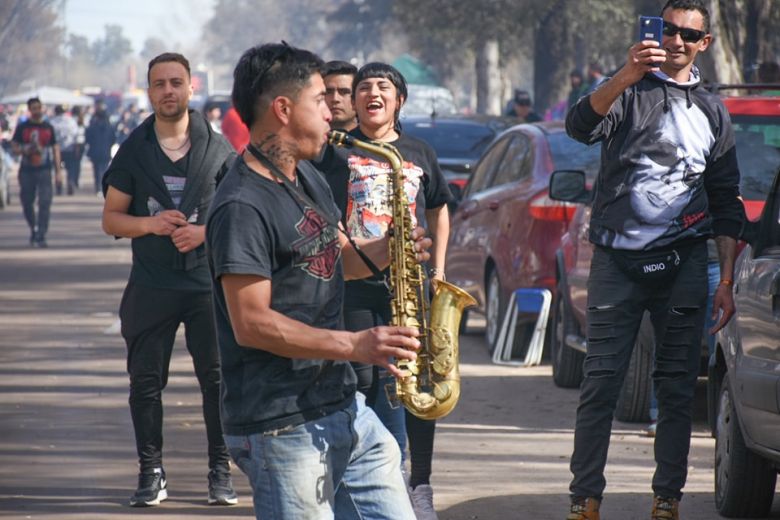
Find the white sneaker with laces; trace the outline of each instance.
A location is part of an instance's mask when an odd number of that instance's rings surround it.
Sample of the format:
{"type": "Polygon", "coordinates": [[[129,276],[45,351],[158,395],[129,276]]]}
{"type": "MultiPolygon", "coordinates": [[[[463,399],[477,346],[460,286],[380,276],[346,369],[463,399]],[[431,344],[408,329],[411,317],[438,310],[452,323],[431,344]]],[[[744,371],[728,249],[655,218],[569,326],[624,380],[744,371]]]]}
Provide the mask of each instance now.
{"type": "Polygon", "coordinates": [[[422,484],[413,488],[409,488],[409,494],[416,517],[417,520],[439,520],[433,505],[433,491],[431,486],[427,484],[422,484]]]}

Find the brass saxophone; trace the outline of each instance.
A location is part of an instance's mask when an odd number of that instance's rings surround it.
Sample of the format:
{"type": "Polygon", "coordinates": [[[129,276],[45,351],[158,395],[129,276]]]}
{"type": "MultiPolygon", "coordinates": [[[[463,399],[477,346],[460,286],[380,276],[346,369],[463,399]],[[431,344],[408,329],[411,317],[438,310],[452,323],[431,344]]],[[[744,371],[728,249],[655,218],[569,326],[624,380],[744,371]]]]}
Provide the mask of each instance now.
{"type": "Polygon", "coordinates": [[[398,360],[398,366],[406,375],[396,379],[395,396],[414,415],[423,419],[435,419],[447,415],[457,404],[460,394],[458,333],[463,309],[476,304],[474,297],[452,284],[437,280],[431,280],[435,292],[430,305],[430,322],[425,291],[425,276],[423,266],[417,262],[411,237],[412,223],[410,208],[404,188],[403,159],[395,147],[387,143],[360,141],[341,131],[330,131],[328,143],[338,146],[359,148],[386,159],[391,167],[391,193],[392,225],[388,231],[389,239],[390,269],[389,283],[393,325],[413,327],[419,330],[421,346],[416,361],[398,360]]]}

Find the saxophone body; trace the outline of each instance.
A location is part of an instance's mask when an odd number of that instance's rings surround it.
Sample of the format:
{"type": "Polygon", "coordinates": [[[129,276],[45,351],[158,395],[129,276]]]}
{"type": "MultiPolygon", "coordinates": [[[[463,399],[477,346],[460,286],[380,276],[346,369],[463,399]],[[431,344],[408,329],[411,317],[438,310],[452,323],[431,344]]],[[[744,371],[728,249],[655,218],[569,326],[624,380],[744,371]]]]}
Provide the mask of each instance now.
{"type": "Polygon", "coordinates": [[[329,142],[335,146],[359,148],[388,160],[391,168],[392,225],[388,231],[390,263],[389,287],[391,295],[392,325],[417,328],[420,333],[421,348],[415,361],[399,360],[397,365],[406,375],[396,379],[395,397],[414,415],[423,419],[437,419],[450,413],[457,403],[460,395],[458,332],[463,310],[477,303],[468,293],[448,282],[432,279],[433,295],[429,310],[426,295],[426,278],[423,266],[417,262],[412,237],[412,217],[404,186],[403,159],[395,147],[387,143],[360,141],[341,131],[330,131],[329,142]]]}

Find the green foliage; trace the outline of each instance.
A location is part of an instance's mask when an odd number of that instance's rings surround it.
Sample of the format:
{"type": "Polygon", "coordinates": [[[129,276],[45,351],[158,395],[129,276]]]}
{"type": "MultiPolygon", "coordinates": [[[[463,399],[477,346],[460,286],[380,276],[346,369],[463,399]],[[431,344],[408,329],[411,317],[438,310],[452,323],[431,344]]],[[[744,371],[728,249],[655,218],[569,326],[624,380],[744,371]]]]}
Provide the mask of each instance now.
{"type": "Polygon", "coordinates": [[[122,34],[122,27],[118,25],[109,25],[104,26],[105,34],[102,38],[95,41],[91,46],[94,62],[99,67],[103,67],[119,63],[132,53],[132,46],[131,41],[122,34]]]}
{"type": "Polygon", "coordinates": [[[348,60],[354,59],[360,63],[367,61],[367,57],[371,56],[382,48],[383,43],[394,31],[398,32],[400,28],[393,17],[393,2],[378,0],[349,0],[341,3],[332,13],[327,15],[328,37],[328,58],[348,60]]]}
{"type": "Polygon", "coordinates": [[[47,77],[47,69],[61,59],[60,50],[64,37],[64,30],[57,25],[58,16],[56,10],[59,3],[55,0],[2,0],[0,4],[0,69],[0,95],[7,94],[18,88],[24,80],[47,77]]]}
{"type": "Polygon", "coordinates": [[[150,37],[145,40],[142,49],[139,54],[141,59],[147,62],[153,58],[167,51],[168,49],[168,44],[160,38],[154,37],[150,37]]]}
{"type": "Polygon", "coordinates": [[[215,8],[215,14],[203,29],[208,51],[208,56],[214,63],[232,68],[245,50],[255,45],[283,40],[294,46],[301,47],[320,53],[324,50],[331,33],[325,21],[330,5],[301,0],[288,0],[281,2],[274,0],[217,0],[215,8]]]}

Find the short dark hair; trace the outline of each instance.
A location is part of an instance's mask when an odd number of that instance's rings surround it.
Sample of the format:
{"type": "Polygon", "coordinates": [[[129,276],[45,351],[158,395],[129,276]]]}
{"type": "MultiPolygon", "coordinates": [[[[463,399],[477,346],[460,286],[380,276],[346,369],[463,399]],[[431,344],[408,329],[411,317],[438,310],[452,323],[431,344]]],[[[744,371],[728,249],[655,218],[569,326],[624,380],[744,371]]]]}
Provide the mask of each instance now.
{"type": "Polygon", "coordinates": [[[181,64],[186,70],[188,77],[191,77],[191,71],[189,62],[182,54],[170,52],[166,52],[157,56],[150,61],[148,65],[147,76],[147,84],[150,84],[150,73],[153,66],[159,63],[174,62],[181,64]]]}
{"type": "Polygon", "coordinates": [[[277,96],[284,95],[295,98],[301,90],[309,84],[311,76],[321,72],[324,62],[320,57],[309,51],[296,48],[284,42],[255,46],[245,51],[238,61],[233,73],[234,81],[231,98],[234,106],[241,119],[250,130],[255,120],[255,111],[259,104],[266,106],[277,96]]]}
{"type": "MultiPolygon", "coordinates": [[[[355,76],[353,82],[353,87],[352,98],[355,99],[357,86],[362,80],[373,78],[379,78],[388,79],[395,87],[399,98],[403,97],[404,101],[408,99],[408,92],[407,83],[401,72],[391,65],[379,62],[371,62],[361,67],[355,76]]],[[[399,102],[394,115],[395,126],[397,130],[400,130],[399,118],[401,103],[399,102]]]]}
{"type": "Polygon", "coordinates": [[[61,115],[65,113],[65,109],[64,109],[63,105],[59,104],[55,106],[54,111],[55,115],[61,115]]]}
{"type": "Polygon", "coordinates": [[[513,100],[516,105],[525,106],[532,106],[532,100],[530,95],[527,91],[520,89],[515,89],[514,96],[513,100]]]}
{"type": "Polygon", "coordinates": [[[393,66],[385,63],[377,62],[372,62],[363,66],[358,70],[353,82],[353,98],[355,89],[360,82],[366,79],[373,78],[381,78],[388,79],[396,88],[399,95],[406,99],[408,98],[408,92],[407,83],[403,75],[393,66]]]}
{"type": "Polygon", "coordinates": [[[333,75],[349,75],[353,77],[357,74],[358,70],[356,66],[348,62],[339,60],[334,60],[326,63],[325,64],[322,70],[322,76],[327,77],[333,75]]]}
{"type": "Polygon", "coordinates": [[[28,110],[31,106],[31,105],[35,103],[42,104],[42,103],[39,97],[35,96],[36,97],[32,97],[27,100],[27,104],[28,110]]]}
{"type": "Polygon", "coordinates": [[[686,10],[690,11],[695,10],[699,11],[702,15],[703,19],[703,29],[705,33],[710,33],[710,14],[703,0],[668,0],[661,11],[661,16],[668,9],[686,10]]]}

